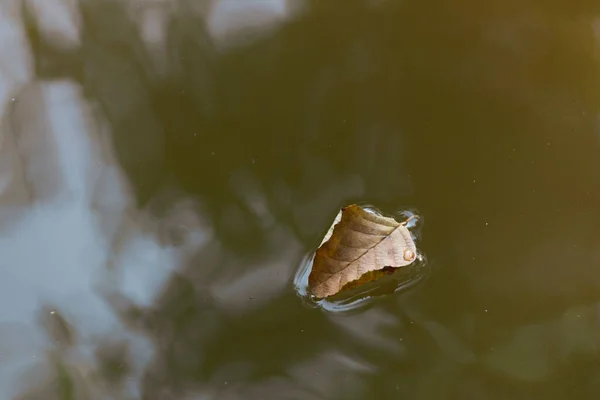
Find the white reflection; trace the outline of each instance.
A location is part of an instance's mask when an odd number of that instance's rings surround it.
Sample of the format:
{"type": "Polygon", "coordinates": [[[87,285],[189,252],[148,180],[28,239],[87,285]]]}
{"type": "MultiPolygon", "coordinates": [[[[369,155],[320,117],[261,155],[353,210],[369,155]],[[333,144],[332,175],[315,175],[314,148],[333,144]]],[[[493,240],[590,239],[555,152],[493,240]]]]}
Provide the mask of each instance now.
{"type": "Polygon", "coordinates": [[[259,39],[293,16],[303,4],[303,0],[259,0],[249,1],[227,0],[214,0],[207,17],[207,30],[217,47],[225,50],[242,44],[246,44],[250,41],[259,39]]]}
{"type": "Polygon", "coordinates": [[[112,261],[118,272],[118,279],[114,282],[118,287],[111,287],[112,291],[118,289],[127,296],[129,301],[140,307],[150,307],[161,293],[164,286],[173,273],[177,272],[176,266],[184,265],[190,256],[213,239],[213,231],[199,214],[199,205],[190,199],[184,198],[172,205],[161,220],[156,220],[150,214],[143,213],[137,214],[137,220],[129,222],[128,227],[122,231],[119,240],[119,252],[115,256],[112,261]]]}
{"type": "Polygon", "coordinates": [[[44,37],[54,45],[68,48],[77,47],[80,43],[80,36],[81,16],[79,15],[77,3],[71,0],[26,0],[44,37]]]}
{"type": "Polygon", "coordinates": [[[145,42],[150,54],[153,58],[156,70],[161,72],[165,72],[167,65],[166,56],[167,58],[167,29],[169,22],[169,15],[167,7],[171,2],[159,0],[154,2],[148,2],[144,1],[141,5],[137,4],[131,13],[131,17],[139,19],[139,27],[141,39],[145,42]]]}
{"type": "Polygon", "coordinates": [[[26,188],[31,195],[26,203],[0,202],[0,215],[14,213],[16,206],[23,208],[19,220],[3,226],[0,241],[2,279],[0,281],[0,300],[3,305],[0,316],[3,332],[21,336],[18,340],[3,335],[3,340],[17,340],[21,345],[12,351],[13,362],[4,363],[0,375],[0,387],[13,389],[12,384],[24,373],[44,359],[50,344],[43,331],[37,326],[36,315],[41,305],[49,303],[56,305],[67,320],[77,327],[81,342],[85,343],[92,335],[116,329],[119,323],[104,301],[92,292],[93,280],[103,272],[110,249],[110,238],[102,232],[100,220],[107,222],[120,219],[130,197],[120,179],[115,178],[110,152],[102,150],[99,128],[93,124],[91,109],[83,102],[81,93],[75,84],[63,82],[29,84],[18,96],[13,108],[4,112],[1,137],[10,139],[10,146],[2,149],[15,163],[3,164],[2,175],[11,177],[14,185],[4,186],[3,199],[10,198],[11,191],[26,188]],[[93,210],[95,187],[97,182],[103,182],[105,191],[113,192],[112,202],[98,201],[106,206],[93,210]]]}
{"type": "MultiPolygon", "coordinates": [[[[32,58],[29,51],[24,29],[19,20],[20,6],[20,2],[16,0],[0,2],[0,51],[3,56],[0,59],[0,107],[4,108],[20,85],[28,81],[31,77],[33,72],[32,67],[32,58]]],[[[2,137],[0,134],[0,149],[2,146],[2,137]]]]}
{"type": "Polygon", "coordinates": [[[76,384],[76,393],[100,393],[104,390],[95,377],[95,353],[103,337],[126,343],[132,356],[128,380],[119,396],[138,396],[138,381],[153,352],[150,342],[129,332],[106,301],[94,288],[112,281],[111,291],[124,295],[137,305],[146,306],[153,302],[175,269],[186,257],[210,238],[210,233],[199,214],[199,207],[189,199],[174,204],[157,223],[143,211],[135,210],[133,197],[112,149],[109,129],[93,106],[86,102],[79,87],[70,81],[32,82],[22,90],[4,111],[0,130],[2,162],[0,166],[1,187],[0,198],[0,216],[4,217],[0,230],[0,270],[3,274],[0,283],[0,354],[2,359],[0,371],[1,400],[25,391],[32,397],[38,389],[43,393],[57,376],[56,364],[48,360],[60,360],[76,384]],[[51,304],[51,314],[68,322],[62,329],[72,329],[73,347],[67,346],[54,336],[49,337],[39,323],[40,309],[51,304]]]}

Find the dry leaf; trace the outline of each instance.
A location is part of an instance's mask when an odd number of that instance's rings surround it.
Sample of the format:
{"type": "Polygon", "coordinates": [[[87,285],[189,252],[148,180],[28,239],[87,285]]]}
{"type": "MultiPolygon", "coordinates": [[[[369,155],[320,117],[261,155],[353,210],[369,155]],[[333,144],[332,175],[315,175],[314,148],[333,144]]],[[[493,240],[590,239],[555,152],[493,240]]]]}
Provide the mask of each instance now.
{"type": "Polygon", "coordinates": [[[411,264],[416,259],[416,247],[409,231],[406,227],[406,222],[400,223],[392,218],[380,216],[365,210],[357,205],[350,205],[340,211],[315,254],[312,268],[309,278],[309,286],[313,294],[318,298],[322,298],[334,295],[342,291],[373,280],[393,271],[397,268],[411,264]]]}

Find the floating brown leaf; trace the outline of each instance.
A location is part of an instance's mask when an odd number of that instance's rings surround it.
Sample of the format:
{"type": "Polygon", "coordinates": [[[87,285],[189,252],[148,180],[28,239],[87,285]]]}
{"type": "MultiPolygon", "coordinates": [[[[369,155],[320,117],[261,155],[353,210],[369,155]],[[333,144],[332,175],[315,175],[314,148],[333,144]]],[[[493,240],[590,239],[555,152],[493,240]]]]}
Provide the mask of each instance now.
{"type": "Polygon", "coordinates": [[[347,288],[371,281],[391,272],[396,268],[406,266],[412,263],[416,257],[416,247],[410,233],[406,227],[406,222],[400,223],[392,218],[384,217],[365,210],[357,205],[350,205],[340,211],[315,254],[312,268],[309,278],[309,286],[313,294],[318,298],[322,298],[334,295],[347,288]]]}

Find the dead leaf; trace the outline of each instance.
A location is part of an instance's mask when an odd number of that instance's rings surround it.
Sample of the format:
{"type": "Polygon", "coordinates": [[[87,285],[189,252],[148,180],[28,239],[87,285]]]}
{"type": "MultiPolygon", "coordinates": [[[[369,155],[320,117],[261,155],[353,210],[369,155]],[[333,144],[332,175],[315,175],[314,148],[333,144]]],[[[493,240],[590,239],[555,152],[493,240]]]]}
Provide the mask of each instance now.
{"type": "Polygon", "coordinates": [[[400,223],[392,218],[380,216],[366,210],[357,205],[351,205],[341,209],[315,254],[312,268],[309,278],[309,286],[313,294],[319,298],[329,297],[342,291],[376,279],[386,274],[393,273],[395,269],[409,265],[416,259],[416,246],[406,225],[407,221],[400,223]]]}

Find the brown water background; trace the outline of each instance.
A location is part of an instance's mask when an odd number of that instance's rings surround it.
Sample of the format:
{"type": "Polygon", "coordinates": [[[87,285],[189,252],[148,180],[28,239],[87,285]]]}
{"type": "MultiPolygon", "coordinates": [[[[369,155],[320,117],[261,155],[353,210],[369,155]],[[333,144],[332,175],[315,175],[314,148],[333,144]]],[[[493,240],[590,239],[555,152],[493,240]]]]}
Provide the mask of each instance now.
{"type": "Polygon", "coordinates": [[[600,3],[588,1],[255,1],[249,11],[229,0],[225,12],[209,1],[133,2],[85,1],[74,8],[56,0],[49,7],[4,0],[0,33],[4,109],[0,169],[13,178],[0,194],[0,386],[6,399],[470,399],[600,399],[600,3]],[[308,307],[293,287],[293,279],[305,256],[315,249],[341,206],[355,202],[369,202],[389,215],[410,208],[424,218],[418,247],[426,256],[430,276],[409,290],[376,299],[356,312],[336,313],[308,307]],[[44,26],[44,17],[53,13],[76,17],[71,24],[44,26]],[[263,22],[236,30],[254,17],[263,22]]]}

